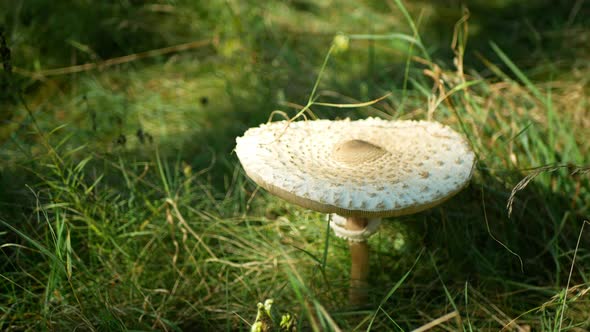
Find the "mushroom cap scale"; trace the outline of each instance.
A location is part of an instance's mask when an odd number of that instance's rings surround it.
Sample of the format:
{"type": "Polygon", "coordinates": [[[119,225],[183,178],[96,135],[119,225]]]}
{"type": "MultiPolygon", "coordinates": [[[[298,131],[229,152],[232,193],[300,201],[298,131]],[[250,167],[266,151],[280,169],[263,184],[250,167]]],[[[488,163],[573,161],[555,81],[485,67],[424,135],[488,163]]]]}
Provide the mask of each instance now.
{"type": "Polygon", "coordinates": [[[465,139],[450,128],[436,122],[420,121],[391,121],[373,118],[362,120],[321,120],[290,122],[284,121],[269,123],[247,130],[243,136],[237,138],[236,152],[247,175],[258,184],[270,192],[288,201],[319,212],[334,213],[344,216],[375,217],[398,216],[422,211],[445,201],[466,186],[473,172],[475,156],[465,139]]]}

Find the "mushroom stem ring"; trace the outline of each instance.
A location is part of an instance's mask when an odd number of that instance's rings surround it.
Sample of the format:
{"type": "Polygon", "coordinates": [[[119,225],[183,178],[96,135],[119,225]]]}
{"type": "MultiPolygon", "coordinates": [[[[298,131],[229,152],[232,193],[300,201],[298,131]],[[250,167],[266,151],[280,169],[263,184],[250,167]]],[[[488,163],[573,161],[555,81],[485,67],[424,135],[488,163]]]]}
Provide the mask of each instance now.
{"type": "Polygon", "coordinates": [[[379,227],[381,223],[381,218],[375,218],[367,219],[366,226],[361,228],[354,226],[347,226],[347,218],[340,216],[336,214],[330,214],[330,226],[334,232],[337,237],[353,242],[365,242],[371,236],[377,232],[379,227]]]}

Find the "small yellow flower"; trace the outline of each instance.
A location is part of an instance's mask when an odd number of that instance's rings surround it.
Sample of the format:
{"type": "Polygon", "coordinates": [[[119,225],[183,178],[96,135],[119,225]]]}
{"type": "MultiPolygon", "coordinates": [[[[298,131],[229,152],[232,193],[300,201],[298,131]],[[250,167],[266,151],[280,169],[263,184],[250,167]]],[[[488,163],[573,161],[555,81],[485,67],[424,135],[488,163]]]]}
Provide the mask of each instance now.
{"type": "Polygon", "coordinates": [[[349,37],[343,34],[339,33],[334,37],[333,42],[333,52],[336,53],[341,53],[347,51],[349,47],[349,37]]]}

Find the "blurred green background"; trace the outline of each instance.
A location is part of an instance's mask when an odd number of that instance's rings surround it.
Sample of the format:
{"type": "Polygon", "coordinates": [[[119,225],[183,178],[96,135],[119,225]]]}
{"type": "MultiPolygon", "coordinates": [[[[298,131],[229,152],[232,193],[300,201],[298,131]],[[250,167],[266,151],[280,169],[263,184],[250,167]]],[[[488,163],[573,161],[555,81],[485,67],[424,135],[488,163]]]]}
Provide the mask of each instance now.
{"type": "Polygon", "coordinates": [[[579,233],[590,211],[589,158],[590,4],[585,0],[469,1],[274,0],[270,1],[153,1],[13,0],[0,2],[0,30],[10,52],[0,73],[0,290],[0,329],[167,330],[246,331],[255,318],[256,303],[272,297],[280,310],[297,315],[299,330],[412,330],[452,312],[454,318],[436,325],[440,330],[584,330],[590,328],[588,229],[579,233]],[[348,47],[331,53],[319,81],[318,102],[345,104],[364,102],[391,95],[367,107],[341,108],[312,105],[310,110],[319,118],[435,119],[453,127],[469,139],[480,159],[471,186],[441,207],[386,224],[372,242],[371,304],[361,310],[346,308],[348,261],[346,243],[327,237],[324,217],[273,198],[246,179],[232,150],[237,135],[268,120],[274,110],[273,120],[294,116],[306,105],[335,35],[349,36],[348,47]],[[516,197],[511,218],[506,205],[520,179],[539,173],[516,197]]]}

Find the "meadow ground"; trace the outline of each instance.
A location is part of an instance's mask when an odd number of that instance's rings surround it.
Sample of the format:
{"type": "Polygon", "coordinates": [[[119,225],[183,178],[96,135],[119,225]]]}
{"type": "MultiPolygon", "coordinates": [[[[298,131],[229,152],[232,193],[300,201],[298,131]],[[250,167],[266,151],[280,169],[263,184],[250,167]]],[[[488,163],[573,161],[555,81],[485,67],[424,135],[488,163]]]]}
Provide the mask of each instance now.
{"type": "Polygon", "coordinates": [[[584,331],[590,329],[590,214],[590,83],[590,10],[587,1],[466,1],[465,8],[452,1],[297,0],[256,2],[242,1],[76,1],[17,0],[0,3],[2,64],[0,82],[0,331],[81,330],[248,331],[256,316],[257,303],[272,297],[276,311],[295,315],[299,331],[401,331],[432,328],[442,331],[584,331]],[[328,232],[325,217],[274,198],[246,178],[233,151],[236,136],[268,120],[295,117],[312,98],[315,103],[305,113],[306,117],[341,118],[433,119],[449,125],[466,136],[479,158],[471,185],[442,206],[414,215],[388,220],[369,242],[372,249],[369,305],[359,310],[347,306],[349,246],[328,232]],[[317,103],[353,104],[385,97],[367,107],[331,107],[317,103]],[[349,42],[331,46],[336,35],[349,42]]]}

